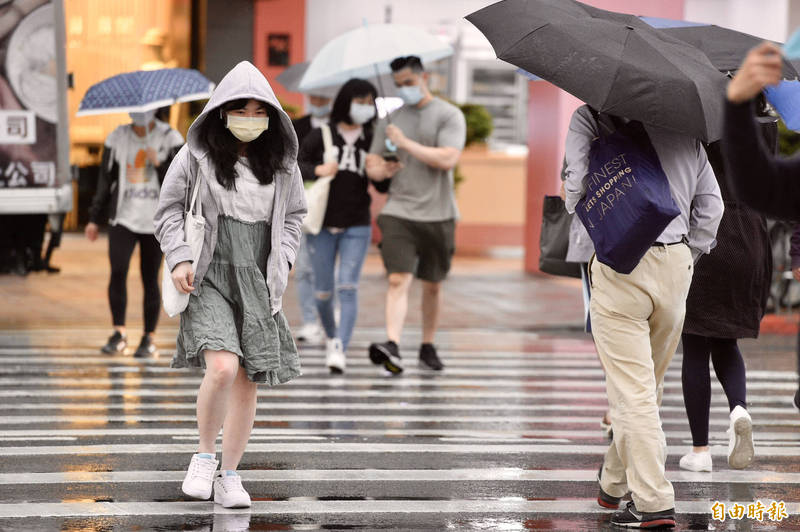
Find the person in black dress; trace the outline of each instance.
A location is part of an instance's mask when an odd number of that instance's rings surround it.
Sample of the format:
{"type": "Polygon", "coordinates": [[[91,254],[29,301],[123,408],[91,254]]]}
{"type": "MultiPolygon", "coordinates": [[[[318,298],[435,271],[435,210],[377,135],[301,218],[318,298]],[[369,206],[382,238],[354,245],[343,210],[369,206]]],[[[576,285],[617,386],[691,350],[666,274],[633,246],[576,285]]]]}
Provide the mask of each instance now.
{"type": "MultiPolygon", "coordinates": [[[[780,47],[766,41],[750,51],[727,88],[723,137],[723,152],[730,185],[737,198],[751,207],[769,216],[782,219],[800,221],[800,157],[784,158],[776,156],[768,150],[761,137],[754,117],[755,99],[765,87],[779,84],[782,76],[782,60],[780,47]]],[[[794,395],[794,404],[800,410],[800,387],[794,395]]],[[[800,358],[797,365],[800,374],[800,358]]]]}

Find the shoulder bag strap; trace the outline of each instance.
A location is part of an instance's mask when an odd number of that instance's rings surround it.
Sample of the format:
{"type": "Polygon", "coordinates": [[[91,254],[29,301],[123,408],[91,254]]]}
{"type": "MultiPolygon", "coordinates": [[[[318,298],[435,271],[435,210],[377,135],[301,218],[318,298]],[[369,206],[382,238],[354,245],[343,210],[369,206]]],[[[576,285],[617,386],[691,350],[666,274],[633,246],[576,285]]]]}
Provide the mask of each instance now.
{"type": "Polygon", "coordinates": [[[202,216],[202,201],[197,203],[197,198],[199,189],[201,185],[202,178],[202,174],[199,170],[199,168],[195,168],[195,178],[194,189],[192,193],[191,201],[188,207],[187,212],[193,212],[196,203],[197,207],[196,212],[198,216],[202,216]]]}
{"type": "Polygon", "coordinates": [[[329,162],[333,156],[333,146],[332,135],[329,124],[325,123],[320,126],[320,128],[322,135],[324,149],[323,156],[323,162],[329,162]]]}

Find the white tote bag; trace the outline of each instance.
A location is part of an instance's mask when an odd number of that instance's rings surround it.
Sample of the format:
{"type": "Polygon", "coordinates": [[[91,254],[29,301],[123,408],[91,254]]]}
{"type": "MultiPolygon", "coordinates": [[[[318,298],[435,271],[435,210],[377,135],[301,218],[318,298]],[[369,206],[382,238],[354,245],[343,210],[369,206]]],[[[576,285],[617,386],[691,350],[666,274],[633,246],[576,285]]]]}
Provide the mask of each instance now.
{"type": "MultiPolygon", "coordinates": [[[[319,233],[322,227],[326,212],[331,182],[335,178],[335,174],[330,176],[325,176],[317,178],[310,187],[305,190],[307,209],[307,214],[303,223],[303,231],[308,234],[315,235],[319,233]]],[[[331,132],[328,124],[324,124],[320,127],[322,134],[324,150],[323,162],[327,162],[336,161],[335,155],[333,149],[331,132]]]]}
{"type": "MultiPolygon", "coordinates": [[[[196,269],[203,246],[205,224],[205,220],[202,215],[202,202],[197,202],[198,191],[201,184],[202,174],[198,172],[198,177],[192,195],[190,204],[185,212],[184,221],[184,230],[185,240],[191,249],[193,261],[193,268],[196,269]],[[191,212],[197,204],[196,213],[191,212]]],[[[168,316],[173,317],[185,310],[189,302],[190,294],[184,294],[177,289],[173,282],[170,271],[165,261],[162,267],[162,276],[161,289],[163,306],[168,316]]]]}

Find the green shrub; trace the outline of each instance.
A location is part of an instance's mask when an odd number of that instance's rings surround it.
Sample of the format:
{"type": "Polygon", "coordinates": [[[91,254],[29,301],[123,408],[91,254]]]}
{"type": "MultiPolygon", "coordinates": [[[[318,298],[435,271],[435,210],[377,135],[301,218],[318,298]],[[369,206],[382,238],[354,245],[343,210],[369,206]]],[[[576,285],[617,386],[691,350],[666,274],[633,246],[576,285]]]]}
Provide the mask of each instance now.
{"type": "MultiPolygon", "coordinates": [[[[478,143],[485,143],[488,139],[493,129],[492,117],[486,108],[479,104],[466,103],[457,105],[464,115],[466,123],[466,136],[465,147],[478,143]]],[[[454,168],[454,185],[456,189],[463,182],[465,178],[458,165],[454,168]]]]}
{"type": "Polygon", "coordinates": [[[784,156],[791,156],[800,149],[800,134],[792,130],[788,129],[782,120],[778,120],[779,136],[778,141],[779,153],[784,156]]]}
{"type": "Polygon", "coordinates": [[[485,107],[478,104],[466,103],[458,106],[461,110],[465,117],[466,123],[466,147],[476,143],[485,143],[491,134],[493,128],[492,117],[485,107]]]}

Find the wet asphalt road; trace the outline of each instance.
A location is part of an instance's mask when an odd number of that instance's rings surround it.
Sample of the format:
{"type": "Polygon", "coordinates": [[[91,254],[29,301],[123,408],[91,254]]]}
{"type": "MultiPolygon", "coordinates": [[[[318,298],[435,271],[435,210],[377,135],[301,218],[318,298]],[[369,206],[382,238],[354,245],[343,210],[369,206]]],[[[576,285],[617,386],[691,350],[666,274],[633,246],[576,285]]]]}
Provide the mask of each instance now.
{"type": "MultiPolygon", "coordinates": [[[[196,442],[194,400],[200,374],[167,368],[174,346],[174,328],[159,331],[160,358],[138,362],[128,356],[102,357],[96,348],[105,340],[106,330],[74,328],[31,333],[0,332],[0,530],[396,530],[607,530],[610,513],[596,505],[596,473],[608,442],[598,425],[605,407],[603,376],[590,341],[582,335],[467,329],[443,332],[439,349],[448,368],[440,375],[416,369],[414,331],[403,345],[409,368],[402,377],[388,377],[368,362],[365,346],[382,333],[374,329],[357,329],[344,377],[327,376],[322,349],[302,348],[304,376],[285,386],[261,389],[255,431],[240,470],[255,503],[251,511],[226,511],[209,502],[188,500],[180,491],[180,482],[196,442]]],[[[727,403],[716,382],[712,401],[711,436],[714,474],[680,472],[677,462],[690,444],[680,385],[680,358],[677,354],[667,377],[662,415],[669,448],[667,471],[675,487],[680,530],[800,530],[800,414],[790,405],[797,378],[791,371],[774,370],[763,360],[748,372],[748,391],[756,437],[757,459],[747,471],[731,471],[726,464],[727,403]],[[790,516],[778,523],[770,518],[714,521],[710,506],[715,502],[748,504],[783,500],[790,516]]]]}

